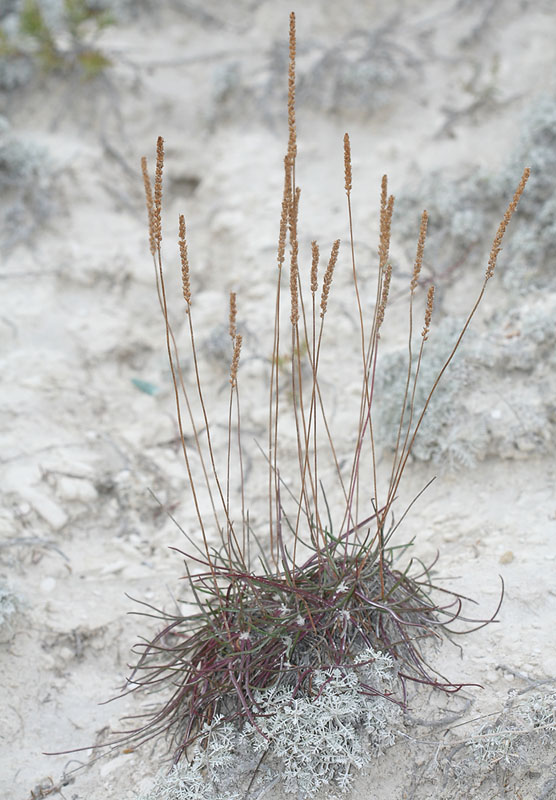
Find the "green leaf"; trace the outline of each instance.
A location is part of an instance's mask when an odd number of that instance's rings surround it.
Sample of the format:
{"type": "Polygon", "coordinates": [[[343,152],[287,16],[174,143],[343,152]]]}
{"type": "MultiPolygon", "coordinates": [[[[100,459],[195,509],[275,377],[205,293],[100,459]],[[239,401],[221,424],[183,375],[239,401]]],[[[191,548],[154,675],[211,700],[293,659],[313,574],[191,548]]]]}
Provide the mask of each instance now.
{"type": "Polygon", "coordinates": [[[32,37],[41,40],[45,38],[51,38],[50,33],[45,23],[37,0],[25,0],[20,16],[19,24],[21,33],[32,37]]]}

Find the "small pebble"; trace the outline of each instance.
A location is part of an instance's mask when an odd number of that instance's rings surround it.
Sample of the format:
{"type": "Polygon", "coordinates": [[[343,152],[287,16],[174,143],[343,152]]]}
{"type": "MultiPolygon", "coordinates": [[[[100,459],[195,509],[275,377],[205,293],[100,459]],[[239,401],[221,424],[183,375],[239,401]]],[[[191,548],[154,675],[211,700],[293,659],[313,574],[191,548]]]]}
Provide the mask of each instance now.
{"type": "Polygon", "coordinates": [[[104,777],[130,763],[130,755],[133,755],[133,753],[129,754],[125,754],[117,756],[110,761],[104,764],[100,768],[100,773],[102,777],[104,777]]]}
{"type": "Polygon", "coordinates": [[[55,659],[52,655],[44,652],[41,656],[41,667],[44,669],[48,669],[52,670],[56,667],[56,663],[55,659]]]}
{"type": "Polygon", "coordinates": [[[50,593],[55,588],[56,584],[56,579],[52,577],[45,577],[41,582],[40,587],[42,591],[46,593],[50,593]]]}
{"type": "Polygon", "coordinates": [[[105,575],[116,574],[120,572],[127,566],[127,561],[122,560],[106,563],[100,570],[100,574],[105,575]]]}
{"type": "Polygon", "coordinates": [[[57,530],[61,529],[68,522],[68,517],[64,510],[57,503],[44,493],[30,487],[25,487],[22,493],[38,514],[49,524],[52,529],[57,530]]]}
{"type": "Polygon", "coordinates": [[[70,478],[65,476],[60,478],[57,484],[57,494],[61,499],[69,501],[77,501],[86,504],[95,500],[98,494],[96,489],[92,482],[81,478],[70,478]]]}

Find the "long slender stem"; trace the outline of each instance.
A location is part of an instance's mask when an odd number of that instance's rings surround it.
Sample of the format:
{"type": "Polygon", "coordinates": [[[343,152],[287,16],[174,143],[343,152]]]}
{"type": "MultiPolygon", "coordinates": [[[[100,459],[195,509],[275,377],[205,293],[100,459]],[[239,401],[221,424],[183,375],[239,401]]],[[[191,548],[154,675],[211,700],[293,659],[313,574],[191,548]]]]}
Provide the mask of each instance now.
{"type": "Polygon", "coordinates": [[[157,256],[164,318],[165,322],[167,351],[174,390],[177,417],[181,443],[193,499],[196,512],[199,523],[207,560],[211,570],[216,591],[217,589],[217,582],[213,562],[211,558],[205,526],[199,504],[186,445],[182,422],[178,386],[170,342],[170,333],[168,312],[161,254],[160,244],[157,245],[157,256]]]}

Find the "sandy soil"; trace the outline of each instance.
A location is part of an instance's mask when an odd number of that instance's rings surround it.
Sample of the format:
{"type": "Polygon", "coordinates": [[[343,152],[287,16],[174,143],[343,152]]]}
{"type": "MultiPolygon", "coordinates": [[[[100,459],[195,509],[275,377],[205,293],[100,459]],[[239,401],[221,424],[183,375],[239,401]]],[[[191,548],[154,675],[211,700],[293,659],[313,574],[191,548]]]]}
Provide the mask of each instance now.
{"type": "MultiPolygon", "coordinates": [[[[289,4],[279,1],[141,3],[133,20],[106,30],[99,42],[114,61],[105,78],[86,84],[44,75],[4,103],[14,137],[46,147],[55,172],[48,202],[52,214],[31,238],[10,249],[2,262],[2,406],[0,570],[20,604],[3,629],[0,649],[3,695],[0,711],[0,795],[8,800],[44,797],[56,785],[66,800],[130,800],[147,787],[160,766],[160,755],[146,748],[90,763],[91,750],[71,755],[43,755],[102,742],[121,716],[142,707],[134,698],[100,706],[122,686],[133,642],[153,626],[136,616],[129,596],[165,605],[180,591],[181,561],[168,547],[182,545],[182,537],[147,490],[151,489],[189,531],[196,528],[180,455],[163,336],[145,230],[139,158],[153,155],[157,134],[166,139],[165,241],[174,320],[183,320],[173,242],[178,212],[186,213],[195,293],[195,318],[212,418],[225,422],[228,357],[222,353],[228,291],[237,290],[246,351],[241,375],[246,432],[263,437],[277,229],[286,134],[284,62],[289,4]]],[[[302,255],[306,260],[315,236],[324,248],[347,232],[343,177],[342,133],[349,129],[353,149],[355,227],[364,281],[371,285],[380,175],[388,171],[393,193],[401,195],[434,168],[448,179],[478,168],[495,171],[508,162],[518,140],[522,114],[539,96],[555,94],[556,11],[551,2],[350,2],[306,1],[297,8],[300,71],[298,180],[303,192],[301,219],[302,255]],[[361,46],[354,29],[371,42],[376,59],[351,93],[337,91],[338,53],[361,46]]],[[[502,575],[507,592],[498,622],[462,640],[463,653],[447,644],[435,655],[444,674],[484,687],[464,692],[471,701],[457,731],[409,723],[404,739],[356,778],[355,798],[556,798],[556,762],[549,746],[523,743],[524,761],[512,769],[468,769],[459,779],[446,767],[444,743],[464,741],[482,714],[502,711],[510,691],[556,676],[556,645],[554,572],[556,509],[553,431],[547,430],[543,446],[492,452],[473,466],[453,470],[442,464],[411,463],[400,507],[436,473],[439,477],[404,522],[404,539],[416,535],[415,553],[426,560],[440,550],[439,573],[457,590],[476,598],[482,616],[495,609],[502,575]]],[[[333,422],[341,434],[350,421],[343,412],[342,387],[351,387],[349,345],[356,338],[347,249],[341,260],[331,311],[338,319],[327,362],[333,422]]],[[[462,314],[482,277],[486,256],[474,256],[443,285],[442,314],[462,314]]],[[[513,295],[498,282],[483,306],[478,331],[501,313],[555,297],[556,287],[513,295]]],[[[464,705],[457,700],[420,698],[411,713],[428,722],[464,705]]],[[[383,338],[386,351],[404,343],[405,312],[395,304],[383,338]]],[[[252,498],[265,496],[255,457],[247,479],[252,498]]],[[[541,392],[556,391],[555,371],[548,366],[541,392]]],[[[468,387],[469,403],[482,403],[483,385],[468,387]]]]}

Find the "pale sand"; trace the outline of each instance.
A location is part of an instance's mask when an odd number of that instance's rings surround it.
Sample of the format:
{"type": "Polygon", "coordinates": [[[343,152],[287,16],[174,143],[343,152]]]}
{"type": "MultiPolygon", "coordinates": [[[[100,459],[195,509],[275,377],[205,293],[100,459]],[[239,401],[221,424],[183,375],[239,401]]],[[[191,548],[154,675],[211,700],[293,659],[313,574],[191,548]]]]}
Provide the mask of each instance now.
{"type": "MultiPolygon", "coordinates": [[[[31,250],[21,246],[4,264],[2,316],[5,433],[2,446],[3,539],[42,539],[54,546],[23,542],[1,549],[0,575],[7,575],[25,604],[15,624],[15,635],[0,651],[4,698],[0,708],[0,795],[8,800],[26,800],[34,787],[76,766],[80,755],[47,757],[41,751],[86,747],[123,713],[140,707],[133,700],[99,707],[123,682],[131,646],[150,624],[126,615],[135,608],[125,594],[164,605],[180,590],[181,562],[168,546],[183,546],[182,537],[146,491],[152,487],[189,531],[196,529],[176,436],[163,333],[146,240],[139,157],[153,154],[157,134],[167,140],[166,238],[173,313],[181,312],[172,236],[180,210],[187,215],[198,339],[204,340],[226,322],[227,291],[236,290],[245,339],[243,385],[246,436],[263,438],[266,396],[265,369],[275,271],[274,263],[286,130],[280,96],[227,105],[225,88],[216,109],[214,90],[238,79],[255,89],[269,78],[262,68],[271,42],[285,43],[290,3],[279,2],[203,4],[216,15],[214,25],[166,7],[127,26],[108,30],[101,42],[114,57],[110,89],[85,85],[69,98],[59,81],[46,82],[52,99],[44,103],[44,88],[21,96],[10,117],[15,132],[46,145],[60,164],[59,213],[31,250]],[[135,388],[133,378],[155,383],[160,392],[153,397],[135,388]],[[69,99],[74,107],[59,118],[69,99]]],[[[456,175],[476,166],[494,170],[506,162],[517,141],[520,113],[539,93],[555,91],[556,12],[550,2],[531,5],[502,0],[483,24],[484,3],[386,3],[353,1],[343,4],[310,0],[297,7],[300,70],[312,57],[315,39],[336,48],[349,31],[390,22],[389,43],[403,77],[377,112],[304,110],[300,89],[298,181],[303,190],[301,228],[303,254],[316,236],[324,253],[335,237],[346,237],[342,136],[349,129],[353,149],[355,227],[364,273],[374,255],[379,180],[386,170],[395,195],[432,167],[456,175]],[[470,107],[491,86],[495,97],[454,121],[451,136],[444,129],[446,110],[470,107]],[[455,44],[478,24],[475,43],[462,52],[455,44]]],[[[492,456],[473,468],[445,474],[432,464],[411,464],[402,496],[408,501],[437,472],[439,478],[412,511],[399,535],[404,540],[416,534],[415,551],[426,560],[440,550],[439,574],[450,578],[448,585],[479,600],[479,617],[496,608],[501,573],[507,593],[498,622],[462,640],[464,656],[447,643],[437,656],[439,668],[451,678],[483,685],[466,693],[475,700],[464,720],[503,708],[509,690],[527,685],[500,665],[540,679],[556,676],[554,563],[556,524],[553,457],[534,451],[509,460],[492,456]]],[[[356,779],[355,798],[496,797],[505,776],[486,774],[455,782],[433,766],[440,734],[422,727],[411,733],[423,743],[402,741],[356,779]]],[[[160,766],[148,746],[136,753],[121,753],[78,772],[61,796],[75,800],[132,800],[160,766]]],[[[509,797],[538,798],[555,772],[552,757],[531,751],[532,775],[523,766],[509,777],[509,797]]],[[[336,313],[338,338],[357,345],[347,249],[341,261],[330,313],[336,313]]],[[[482,277],[485,257],[472,255],[463,277],[456,276],[443,310],[465,309],[482,277]]],[[[225,423],[227,366],[215,347],[205,366],[205,385],[225,423]]],[[[349,359],[338,360],[329,354],[329,387],[337,420],[342,424],[340,392],[350,389],[349,359]]],[[[493,283],[480,318],[524,302],[493,283]]],[[[383,335],[385,349],[404,342],[405,311],[395,306],[383,335]]],[[[264,496],[264,482],[253,468],[247,486],[255,496],[264,496]]],[[[548,371],[543,391],[556,392],[556,376],[548,371]]],[[[427,698],[413,713],[421,718],[429,709],[427,698]]],[[[440,696],[438,708],[460,707],[440,696]]],[[[475,722],[452,733],[462,739],[475,722]]]]}

